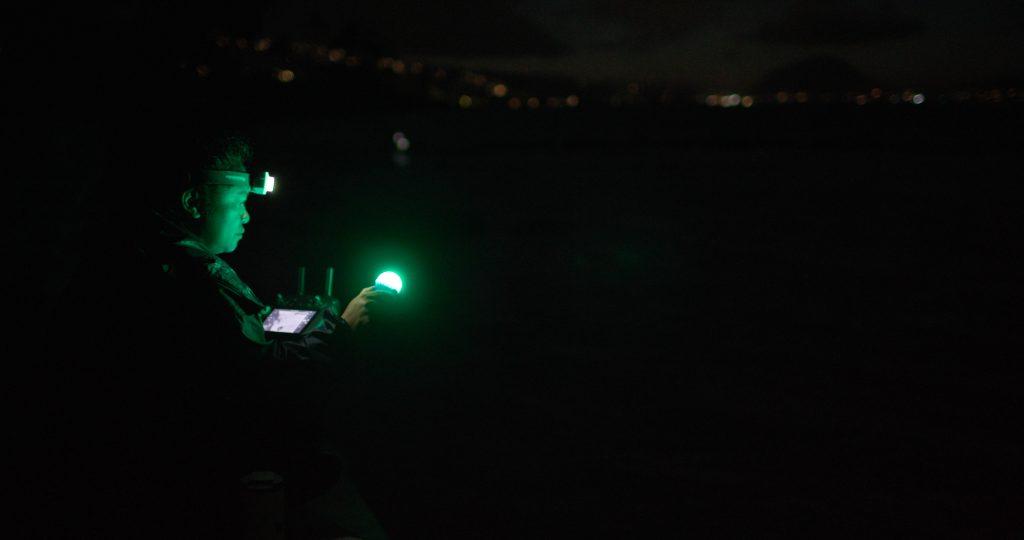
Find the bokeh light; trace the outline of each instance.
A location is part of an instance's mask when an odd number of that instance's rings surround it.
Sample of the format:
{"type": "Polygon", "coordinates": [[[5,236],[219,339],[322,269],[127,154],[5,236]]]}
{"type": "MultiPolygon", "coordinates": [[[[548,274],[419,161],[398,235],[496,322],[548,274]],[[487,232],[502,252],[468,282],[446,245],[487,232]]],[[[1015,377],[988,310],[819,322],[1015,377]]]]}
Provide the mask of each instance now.
{"type": "Polygon", "coordinates": [[[277,71],[277,80],[283,83],[287,83],[292,82],[295,78],[295,73],[291,70],[286,69],[277,71]]]}

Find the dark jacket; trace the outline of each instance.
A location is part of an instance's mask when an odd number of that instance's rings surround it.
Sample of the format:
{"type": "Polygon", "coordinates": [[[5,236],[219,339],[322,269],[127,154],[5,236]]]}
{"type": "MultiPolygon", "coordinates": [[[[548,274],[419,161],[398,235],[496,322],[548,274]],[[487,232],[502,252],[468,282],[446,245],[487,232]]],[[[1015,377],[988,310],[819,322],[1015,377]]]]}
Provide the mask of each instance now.
{"type": "Polygon", "coordinates": [[[313,334],[285,342],[266,338],[261,321],[268,309],[227,263],[194,241],[151,236],[146,242],[98,243],[71,286],[61,313],[79,314],[51,347],[43,377],[52,388],[53,439],[42,443],[54,464],[40,477],[38,489],[47,505],[42,513],[61,513],[50,526],[66,524],[79,536],[110,537],[224,538],[236,536],[240,479],[252,471],[273,471],[285,477],[299,501],[335,483],[342,467],[325,438],[326,402],[338,396],[350,355],[350,330],[331,308],[313,334]]]}

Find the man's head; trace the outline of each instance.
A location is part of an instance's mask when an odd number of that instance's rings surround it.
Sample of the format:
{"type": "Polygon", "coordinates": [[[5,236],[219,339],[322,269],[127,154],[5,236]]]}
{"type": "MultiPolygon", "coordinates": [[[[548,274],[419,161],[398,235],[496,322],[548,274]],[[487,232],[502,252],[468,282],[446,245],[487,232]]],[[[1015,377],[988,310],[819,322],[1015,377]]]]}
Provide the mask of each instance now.
{"type": "Polygon", "coordinates": [[[251,147],[244,139],[234,136],[220,136],[201,146],[203,150],[192,171],[190,185],[181,195],[181,207],[188,216],[192,230],[203,244],[214,254],[228,253],[235,250],[244,232],[244,225],[249,222],[250,216],[245,206],[250,190],[248,181],[233,183],[211,183],[205,171],[226,171],[246,173],[246,164],[252,157],[251,147]]]}

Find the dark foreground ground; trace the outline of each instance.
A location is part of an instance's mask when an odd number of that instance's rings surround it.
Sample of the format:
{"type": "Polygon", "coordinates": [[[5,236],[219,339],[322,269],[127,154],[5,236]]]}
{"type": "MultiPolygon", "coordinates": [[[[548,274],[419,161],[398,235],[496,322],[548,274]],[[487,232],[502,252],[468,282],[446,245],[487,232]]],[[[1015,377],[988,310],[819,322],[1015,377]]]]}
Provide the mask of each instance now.
{"type": "Polygon", "coordinates": [[[363,355],[370,359],[356,404],[336,412],[362,490],[393,538],[776,537],[1009,537],[1022,530],[1020,417],[1021,187],[1019,140],[1021,110],[909,109],[737,111],[505,113],[443,111],[349,115],[302,113],[253,122],[259,157],[277,172],[282,187],[271,199],[254,204],[254,221],[232,262],[265,298],[292,288],[294,266],[308,265],[313,283],[327,264],[339,268],[338,289],[352,295],[386,265],[406,273],[406,297],[365,336],[363,355]],[[395,162],[390,139],[395,130],[410,136],[412,151],[395,162]]]}

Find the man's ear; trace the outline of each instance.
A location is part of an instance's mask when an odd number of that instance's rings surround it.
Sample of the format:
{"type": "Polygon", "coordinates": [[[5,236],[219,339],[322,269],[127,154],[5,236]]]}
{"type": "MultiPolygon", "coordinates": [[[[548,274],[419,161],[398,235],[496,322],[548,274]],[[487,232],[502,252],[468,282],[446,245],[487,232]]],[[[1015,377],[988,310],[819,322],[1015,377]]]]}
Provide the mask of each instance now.
{"type": "Polygon", "coordinates": [[[186,213],[196,219],[200,218],[199,203],[199,194],[195,188],[190,188],[182,193],[181,202],[182,206],[186,213]]]}

